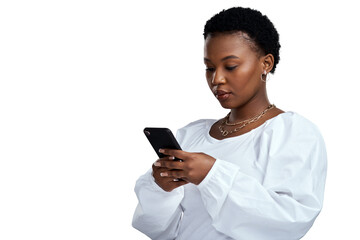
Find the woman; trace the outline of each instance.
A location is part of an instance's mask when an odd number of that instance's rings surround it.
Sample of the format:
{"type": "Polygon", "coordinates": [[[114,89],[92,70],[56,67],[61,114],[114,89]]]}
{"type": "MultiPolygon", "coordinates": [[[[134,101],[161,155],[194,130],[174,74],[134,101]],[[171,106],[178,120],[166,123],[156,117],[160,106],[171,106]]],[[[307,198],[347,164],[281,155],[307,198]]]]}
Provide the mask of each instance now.
{"type": "Polygon", "coordinates": [[[322,208],[326,171],[326,154],[324,142],[317,128],[308,120],[293,112],[285,112],[271,104],[267,98],[266,85],[267,74],[274,72],[279,59],[279,35],[269,19],[256,10],[241,8],[231,8],[214,16],[206,23],[204,33],[205,40],[204,57],[206,68],[206,79],[211,90],[222,106],[231,112],[221,120],[198,120],[177,131],[177,138],[184,151],[165,149],[159,150],[167,156],[156,161],[151,170],[137,180],[135,189],[139,202],[133,218],[133,226],[153,239],[242,239],[246,240],[281,239],[289,240],[301,238],[309,230],[322,208]],[[184,161],[172,161],[176,157],[184,161]]]}

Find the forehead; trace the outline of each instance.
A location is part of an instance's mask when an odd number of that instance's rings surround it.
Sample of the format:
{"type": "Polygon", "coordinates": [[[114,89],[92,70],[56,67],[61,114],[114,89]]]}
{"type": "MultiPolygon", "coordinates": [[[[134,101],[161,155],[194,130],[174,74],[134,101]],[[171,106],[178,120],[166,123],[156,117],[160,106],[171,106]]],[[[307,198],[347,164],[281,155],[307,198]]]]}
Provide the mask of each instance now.
{"type": "Polygon", "coordinates": [[[208,36],[205,41],[204,50],[204,57],[209,59],[214,58],[227,56],[231,55],[240,56],[247,55],[247,57],[255,56],[257,57],[258,55],[255,49],[255,44],[246,34],[241,32],[235,33],[220,33],[208,36]]]}

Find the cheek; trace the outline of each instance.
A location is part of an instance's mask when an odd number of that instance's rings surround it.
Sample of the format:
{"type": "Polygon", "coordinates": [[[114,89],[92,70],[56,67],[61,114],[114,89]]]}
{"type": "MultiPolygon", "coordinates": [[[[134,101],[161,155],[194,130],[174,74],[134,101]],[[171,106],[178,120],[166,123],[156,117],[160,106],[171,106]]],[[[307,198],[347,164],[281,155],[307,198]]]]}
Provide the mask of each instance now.
{"type": "Polygon", "coordinates": [[[257,68],[253,64],[249,64],[247,65],[243,65],[236,73],[236,78],[238,79],[238,83],[244,85],[252,84],[256,84],[258,79],[259,81],[260,79],[261,74],[257,74],[257,68]]]}
{"type": "Polygon", "coordinates": [[[252,70],[251,71],[244,69],[241,71],[237,72],[232,82],[232,88],[236,90],[236,94],[240,96],[247,97],[251,96],[252,95],[256,92],[257,92],[260,86],[261,82],[260,75],[258,76],[257,72],[252,70]]]}
{"type": "Polygon", "coordinates": [[[208,85],[211,89],[212,86],[212,74],[210,73],[205,73],[205,77],[208,85]]]}

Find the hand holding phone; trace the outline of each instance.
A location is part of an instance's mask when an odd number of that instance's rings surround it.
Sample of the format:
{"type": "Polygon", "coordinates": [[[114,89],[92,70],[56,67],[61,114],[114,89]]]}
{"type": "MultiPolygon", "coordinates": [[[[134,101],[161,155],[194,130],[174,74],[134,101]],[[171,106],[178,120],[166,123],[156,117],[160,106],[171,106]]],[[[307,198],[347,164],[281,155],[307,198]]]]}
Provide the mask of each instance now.
{"type": "MultiPolygon", "coordinates": [[[[149,141],[159,158],[163,158],[167,155],[159,152],[159,149],[172,149],[181,150],[180,146],[170,129],[166,128],[144,128],[144,132],[149,141]]],[[[153,166],[153,174],[155,181],[162,189],[166,191],[170,191],[177,187],[178,187],[188,183],[182,179],[176,178],[172,178],[170,182],[168,178],[160,177],[160,173],[161,169],[153,166]]],[[[182,161],[181,159],[175,158],[174,160],[182,161]]]]}
{"type": "Polygon", "coordinates": [[[182,151],[175,154],[176,151],[169,150],[165,150],[165,154],[160,153],[158,149],[172,149],[181,150],[180,146],[169,129],[165,128],[145,128],[144,132],[153,147],[159,158],[164,158],[155,162],[161,165],[153,165],[153,175],[157,184],[165,191],[170,191],[189,182],[198,185],[206,177],[216,160],[215,158],[204,153],[200,153],[186,152],[182,151]],[[175,155],[176,155],[187,160],[183,162],[178,158],[174,158],[180,162],[174,163],[165,156],[173,156],[175,155]],[[189,166],[191,164],[191,169],[189,166]]]}

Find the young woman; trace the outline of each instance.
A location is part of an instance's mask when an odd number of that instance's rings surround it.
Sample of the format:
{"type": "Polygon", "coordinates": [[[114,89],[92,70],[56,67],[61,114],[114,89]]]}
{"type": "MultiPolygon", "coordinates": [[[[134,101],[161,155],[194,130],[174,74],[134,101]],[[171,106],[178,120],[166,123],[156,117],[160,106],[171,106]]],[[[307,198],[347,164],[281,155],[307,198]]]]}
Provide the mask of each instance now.
{"type": "Polygon", "coordinates": [[[266,89],[267,74],[274,72],[279,59],[280,46],[278,33],[268,18],[255,10],[237,7],[222,11],[206,22],[204,33],[205,42],[204,59],[206,67],[206,78],[211,91],[223,107],[230,110],[229,114],[220,120],[199,120],[191,123],[178,131],[177,138],[184,151],[165,149],[159,150],[168,157],[159,159],[154,163],[151,170],[138,179],[135,189],[139,202],[133,218],[133,226],[153,239],[175,239],[196,240],[203,239],[284,240],[300,239],[309,230],[322,208],[326,171],[326,152],[324,142],[316,126],[299,114],[292,112],[285,112],[269,102],[266,89]],[[174,161],[175,157],[184,161],[174,161]]]}

